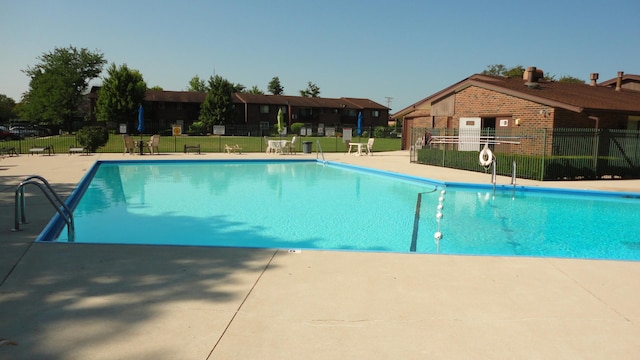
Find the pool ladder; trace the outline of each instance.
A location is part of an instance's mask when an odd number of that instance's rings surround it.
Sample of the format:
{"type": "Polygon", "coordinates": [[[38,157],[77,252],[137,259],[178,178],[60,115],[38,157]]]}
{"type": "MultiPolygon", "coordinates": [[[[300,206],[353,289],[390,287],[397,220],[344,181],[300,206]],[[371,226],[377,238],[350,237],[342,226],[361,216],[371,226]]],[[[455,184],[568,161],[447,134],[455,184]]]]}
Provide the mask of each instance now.
{"type": "Polygon", "coordinates": [[[41,189],[43,193],[58,213],[64,220],[67,226],[68,234],[68,239],[70,242],[74,241],[75,232],[73,214],[69,207],[65,204],[58,194],[54,190],[46,179],[37,175],[33,175],[24,179],[17,187],[15,193],[15,205],[14,210],[15,218],[13,231],[19,231],[20,224],[26,224],[24,187],[27,185],[34,185],[41,189]]]}
{"type": "Polygon", "coordinates": [[[322,148],[320,142],[320,140],[317,140],[317,150],[318,148],[316,155],[317,160],[319,155],[321,155],[322,156],[323,164],[324,165],[326,166],[326,162],[322,148]]]}
{"type": "MultiPolygon", "coordinates": [[[[511,183],[513,192],[512,193],[512,197],[515,196],[515,190],[517,183],[517,167],[516,162],[517,161],[513,160],[512,165],[512,172],[511,183]]],[[[492,173],[491,180],[493,187],[493,195],[495,196],[497,177],[496,171],[497,163],[497,159],[494,158],[493,162],[492,163],[492,173]]]]}

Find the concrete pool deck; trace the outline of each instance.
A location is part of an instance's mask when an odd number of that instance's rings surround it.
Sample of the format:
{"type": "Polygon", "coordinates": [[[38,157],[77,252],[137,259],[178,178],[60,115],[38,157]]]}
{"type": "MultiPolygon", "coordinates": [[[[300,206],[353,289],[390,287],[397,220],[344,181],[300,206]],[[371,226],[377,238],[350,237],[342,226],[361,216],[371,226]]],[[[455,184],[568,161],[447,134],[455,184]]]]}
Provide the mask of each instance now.
{"type": "MultiPolygon", "coordinates": [[[[314,251],[292,252],[285,250],[187,247],[68,244],[48,244],[32,242],[56,211],[35,187],[27,187],[27,221],[18,232],[12,232],[15,188],[26,175],[44,175],[61,195],[66,197],[96,160],[141,158],[123,154],[57,155],[16,156],[0,159],[0,338],[16,341],[18,346],[0,346],[0,359],[471,359],[631,359],[640,355],[640,308],[636,297],[640,292],[640,262],[575,260],[567,259],[460,256],[314,251]]],[[[488,183],[490,175],[411,164],[406,151],[377,153],[370,157],[328,153],[325,159],[441,180],[488,183]]],[[[521,185],[640,192],[640,180],[557,182],[537,182],[518,179],[521,185]]],[[[148,156],[144,159],[316,158],[316,155],[216,154],[179,154],[148,156]]],[[[511,179],[499,176],[498,183],[507,185],[511,179]]],[[[603,214],[603,227],[607,216],[625,216],[621,214],[603,214]]]]}

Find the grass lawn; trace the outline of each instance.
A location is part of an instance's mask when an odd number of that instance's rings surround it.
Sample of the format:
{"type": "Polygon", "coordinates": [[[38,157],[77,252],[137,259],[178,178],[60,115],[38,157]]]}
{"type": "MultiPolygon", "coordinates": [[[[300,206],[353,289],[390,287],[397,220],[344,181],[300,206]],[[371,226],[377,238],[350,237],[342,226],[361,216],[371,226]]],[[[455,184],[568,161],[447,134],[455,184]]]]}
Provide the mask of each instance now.
{"type": "MultiPolygon", "coordinates": [[[[225,144],[232,146],[236,144],[240,146],[243,152],[265,152],[266,144],[263,137],[231,136],[215,136],[161,136],[159,149],[161,153],[183,152],[185,145],[189,146],[200,145],[201,152],[207,153],[224,152],[225,144]]],[[[67,153],[70,147],[79,147],[75,135],[58,135],[41,138],[30,138],[0,142],[0,148],[8,148],[13,147],[21,154],[29,153],[29,149],[33,147],[42,147],[52,145],[56,154],[67,153]]],[[[312,141],[312,152],[317,151],[318,140],[324,152],[346,152],[347,148],[340,137],[298,137],[296,147],[298,152],[302,152],[302,142],[312,141]]],[[[393,151],[401,149],[401,138],[376,138],[373,148],[374,152],[381,151],[393,151]]],[[[121,134],[111,134],[108,143],[104,146],[99,148],[96,152],[123,152],[124,146],[121,134]]],[[[132,137],[136,140],[141,139],[145,142],[149,140],[151,135],[141,135],[132,137]]],[[[365,142],[369,139],[355,137],[352,141],[365,142]]],[[[292,136],[282,137],[290,140],[292,136]]],[[[278,137],[270,137],[275,140],[278,137]]]]}

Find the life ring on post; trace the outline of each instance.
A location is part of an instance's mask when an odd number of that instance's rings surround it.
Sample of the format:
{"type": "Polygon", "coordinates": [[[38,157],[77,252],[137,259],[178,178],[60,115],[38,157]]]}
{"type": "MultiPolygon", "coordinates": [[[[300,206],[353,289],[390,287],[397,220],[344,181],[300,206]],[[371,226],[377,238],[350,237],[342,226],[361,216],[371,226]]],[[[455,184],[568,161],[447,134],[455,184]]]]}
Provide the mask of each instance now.
{"type": "Polygon", "coordinates": [[[485,144],[484,148],[480,151],[479,156],[479,161],[480,165],[486,168],[490,167],[494,160],[494,156],[492,152],[488,146],[488,144],[485,144]]]}

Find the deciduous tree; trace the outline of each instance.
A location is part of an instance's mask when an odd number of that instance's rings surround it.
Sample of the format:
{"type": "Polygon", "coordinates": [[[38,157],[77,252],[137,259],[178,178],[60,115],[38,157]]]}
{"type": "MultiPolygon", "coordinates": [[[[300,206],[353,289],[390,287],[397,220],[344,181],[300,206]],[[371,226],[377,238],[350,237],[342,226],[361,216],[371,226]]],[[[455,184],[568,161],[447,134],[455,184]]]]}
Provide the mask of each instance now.
{"type": "Polygon", "coordinates": [[[3,94],[0,94],[0,123],[8,121],[16,117],[15,111],[16,105],[15,100],[3,94]]]}
{"type": "Polygon", "coordinates": [[[235,113],[231,96],[235,89],[234,84],[218,75],[210,77],[208,84],[208,90],[205,99],[200,108],[199,120],[203,122],[208,127],[215,125],[233,124],[235,119],[235,113]]]}
{"type": "Polygon", "coordinates": [[[208,90],[205,80],[201,79],[200,79],[198,75],[195,75],[189,82],[189,84],[188,91],[193,92],[207,92],[208,90]]]}
{"type": "Polygon", "coordinates": [[[139,70],[131,69],[125,64],[118,67],[113,63],[107,70],[107,75],[98,94],[98,100],[96,106],[96,117],[98,121],[121,123],[134,124],[137,118],[137,112],[139,105],[143,102],[147,86],[139,70]]]}
{"type": "Polygon", "coordinates": [[[300,96],[305,97],[318,97],[320,93],[320,89],[319,88],[316,84],[309,81],[308,84],[307,88],[304,90],[300,90],[300,96]]]}
{"type": "Polygon", "coordinates": [[[100,51],[91,52],[85,48],[79,49],[71,46],[66,48],[55,48],[53,52],[45,53],[38,58],[40,63],[23,71],[30,79],[29,89],[23,97],[20,116],[27,119],[52,124],[64,125],[65,127],[70,128],[78,107],[91,79],[98,77],[106,63],[103,55],[100,51]]]}

